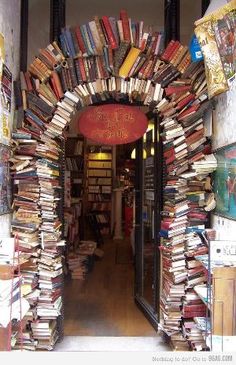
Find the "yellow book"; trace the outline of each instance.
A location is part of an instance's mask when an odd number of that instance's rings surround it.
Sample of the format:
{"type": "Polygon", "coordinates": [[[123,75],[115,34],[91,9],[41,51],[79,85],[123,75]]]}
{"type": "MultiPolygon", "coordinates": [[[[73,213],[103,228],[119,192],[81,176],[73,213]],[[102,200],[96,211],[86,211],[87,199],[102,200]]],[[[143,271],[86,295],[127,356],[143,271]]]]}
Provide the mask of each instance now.
{"type": "Polygon", "coordinates": [[[119,70],[119,76],[123,78],[129,77],[128,76],[128,75],[137,58],[141,52],[141,50],[135,47],[131,47],[131,48],[128,54],[119,70]]]}

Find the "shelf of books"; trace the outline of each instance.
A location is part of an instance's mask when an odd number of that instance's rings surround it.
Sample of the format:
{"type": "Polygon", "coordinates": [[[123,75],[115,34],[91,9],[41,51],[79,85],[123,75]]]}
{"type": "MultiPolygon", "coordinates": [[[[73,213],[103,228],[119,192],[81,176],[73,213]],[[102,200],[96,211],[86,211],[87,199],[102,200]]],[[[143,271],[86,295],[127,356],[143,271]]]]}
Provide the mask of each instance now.
{"type": "Polygon", "coordinates": [[[87,193],[88,211],[94,214],[97,222],[97,226],[99,227],[101,234],[106,235],[110,234],[110,220],[112,205],[111,207],[112,201],[112,151],[111,147],[107,146],[99,146],[99,152],[91,152],[91,147],[90,145],[87,160],[87,193]]]}
{"type": "Polygon", "coordinates": [[[65,188],[64,211],[64,236],[67,241],[67,252],[75,252],[80,240],[83,239],[83,211],[84,189],[85,182],[84,177],[84,165],[85,141],[82,135],[68,135],[66,136],[65,151],[65,188]]]}

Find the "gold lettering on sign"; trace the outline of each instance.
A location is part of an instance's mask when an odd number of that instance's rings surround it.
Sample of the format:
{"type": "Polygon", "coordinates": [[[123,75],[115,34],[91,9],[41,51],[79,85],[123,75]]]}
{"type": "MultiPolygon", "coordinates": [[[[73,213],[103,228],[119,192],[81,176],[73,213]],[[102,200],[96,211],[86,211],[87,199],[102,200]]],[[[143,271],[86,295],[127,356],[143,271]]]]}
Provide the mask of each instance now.
{"type": "Polygon", "coordinates": [[[119,108],[116,110],[111,111],[101,110],[96,110],[93,117],[96,122],[101,123],[101,122],[105,123],[104,129],[106,130],[102,131],[101,129],[95,129],[92,134],[94,138],[102,137],[110,140],[114,138],[118,138],[124,141],[129,137],[129,129],[131,125],[135,123],[135,117],[132,111],[127,112],[124,108],[119,108]]]}

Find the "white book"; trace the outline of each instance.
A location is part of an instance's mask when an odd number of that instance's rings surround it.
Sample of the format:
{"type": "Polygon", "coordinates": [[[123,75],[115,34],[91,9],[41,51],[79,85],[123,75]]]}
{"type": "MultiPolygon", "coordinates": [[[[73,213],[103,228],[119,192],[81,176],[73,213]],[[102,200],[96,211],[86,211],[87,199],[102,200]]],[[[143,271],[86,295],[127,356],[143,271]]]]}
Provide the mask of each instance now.
{"type": "Polygon", "coordinates": [[[155,86],[154,91],[154,95],[153,99],[154,101],[158,101],[160,100],[159,96],[161,88],[161,84],[158,84],[158,82],[155,86]]]}
{"type": "Polygon", "coordinates": [[[144,92],[146,94],[148,94],[151,84],[151,80],[147,80],[146,83],[145,89],[144,92]]]}
{"type": "Polygon", "coordinates": [[[122,20],[117,20],[117,25],[119,37],[120,38],[120,42],[124,41],[124,37],[123,30],[122,20]]]}
{"type": "Polygon", "coordinates": [[[143,27],[144,23],[145,22],[141,21],[139,23],[139,34],[138,47],[141,48],[142,39],[143,31],[143,27]]]}
{"type": "Polygon", "coordinates": [[[101,54],[102,52],[102,45],[98,31],[96,24],[97,23],[93,20],[88,23],[91,31],[92,35],[96,48],[98,54],[101,54]]]}
{"type": "Polygon", "coordinates": [[[69,91],[66,91],[65,96],[66,97],[68,97],[73,103],[77,104],[79,102],[79,98],[75,95],[76,94],[69,91]]]}

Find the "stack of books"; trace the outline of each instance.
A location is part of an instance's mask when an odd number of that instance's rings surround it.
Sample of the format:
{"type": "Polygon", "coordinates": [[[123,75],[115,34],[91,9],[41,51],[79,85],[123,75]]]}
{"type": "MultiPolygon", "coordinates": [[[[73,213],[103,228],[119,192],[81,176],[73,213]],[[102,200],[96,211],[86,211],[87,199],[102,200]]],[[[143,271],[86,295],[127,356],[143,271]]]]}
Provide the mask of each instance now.
{"type": "Polygon", "coordinates": [[[36,342],[36,349],[41,350],[53,350],[55,344],[58,339],[58,337],[57,324],[55,320],[46,321],[42,320],[38,320],[40,321],[35,322],[31,325],[33,337],[37,339],[36,342]]]}
{"type": "Polygon", "coordinates": [[[69,254],[67,262],[68,262],[68,269],[70,273],[72,279],[75,279],[84,280],[87,272],[86,265],[86,257],[78,254],[71,254],[73,253],[69,254]]]}
{"type": "Polygon", "coordinates": [[[68,257],[68,268],[72,279],[76,279],[83,280],[85,279],[86,275],[91,269],[93,265],[95,251],[97,246],[96,242],[92,241],[81,241],[79,246],[75,253],[70,253],[68,257]]]}
{"type": "MultiPolygon", "coordinates": [[[[193,322],[193,317],[206,315],[206,306],[193,289],[195,285],[205,283],[207,279],[207,270],[195,260],[194,255],[208,254],[208,248],[202,236],[208,219],[208,211],[214,208],[211,200],[215,200],[212,191],[210,174],[217,168],[216,160],[211,151],[211,143],[205,131],[203,117],[205,110],[211,106],[208,100],[204,68],[202,62],[190,64],[181,76],[170,83],[164,90],[163,99],[155,106],[162,118],[161,124],[162,128],[163,151],[166,171],[163,199],[162,219],[160,232],[161,240],[161,248],[163,267],[163,285],[161,301],[166,301],[166,286],[179,285],[184,285],[184,294],[178,298],[181,303],[179,307],[180,319],[178,329],[181,338],[181,342],[185,341],[187,346],[191,349],[203,348],[201,335],[193,322]]],[[[166,330],[165,324],[167,320],[171,319],[171,315],[166,312],[166,308],[162,309],[162,328],[170,338],[170,342],[175,339],[177,327],[175,323],[170,329],[166,330]]]]}

